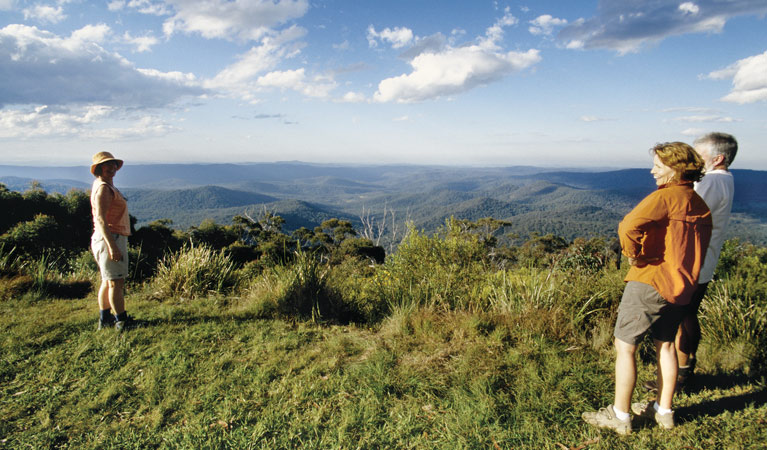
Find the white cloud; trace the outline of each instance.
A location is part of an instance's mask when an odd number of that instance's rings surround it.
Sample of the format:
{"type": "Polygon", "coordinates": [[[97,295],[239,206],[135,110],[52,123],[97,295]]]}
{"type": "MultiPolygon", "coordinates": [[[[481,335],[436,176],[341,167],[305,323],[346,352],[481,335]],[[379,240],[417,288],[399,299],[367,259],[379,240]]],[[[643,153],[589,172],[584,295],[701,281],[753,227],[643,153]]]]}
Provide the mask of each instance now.
{"type": "Polygon", "coordinates": [[[703,107],[674,107],[668,108],[661,110],[661,112],[685,112],[703,114],[717,114],[721,111],[711,108],[703,107]]]}
{"type": "Polygon", "coordinates": [[[88,26],[72,32],[71,37],[63,37],[25,25],[16,24],[0,29],[0,60],[8,61],[2,65],[6,78],[0,85],[0,107],[8,105],[86,105],[91,104],[113,106],[120,108],[142,108],[167,106],[187,96],[196,96],[204,92],[201,88],[155,76],[147,76],[119,55],[107,51],[98,44],[111,32],[106,25],[88,26]]]}
{"type": "Polygon", "coordinates": [[[705,129],[697,128],[688,128],[682,131],[681,130],[681,134],[685,136],[695,137],[703,135],[706,131],[705,129]]]}
{"type": "Polygon", "coordinates": [[[503,39],[504,32],[503,28],[518,24],[518,19],[513,16],[509,11],[508,6],[505,10],[505,15],[496,21],[495,24],[488,28],[485,33],[485,38],[480,40],[480,46],[490,49],[496,49],[499,42],[503,39]]]}
{"type": "Polygon", "coordinates": [[[305,44],[297,40],[305,36],[306,30],[295,25],[277,34],[271,34],[261,39],[259,45],[253,47],[247,52],[239,57],[238,61],[222,70],[212,79],[204,83],[206,87],[218,90],[228,95],[252,102],[257,101],[256,95],[262,91],[263,86],[258,83],[258,78],[275,69],[281,61],[291,58],[299,54],[300,50],[305,44]]]}
{"type": "Polygon", "coordinates": [[[541,60],[538,50],[532,49],[524,53],[513,52],[503,53],[491,52],[478,45],[464,47],[450,48],[440,53],[424,53],[411,60],[412,73],[384,80],[380,82],[374,97],[377,102],[398,102],[405,103],[425,100],[466,91],[474,87],[497,80],[511,73],[530,67],[541,60]]]}
{"type": "Polygon", "coordinates": [[[759,101],[767,101],[767,52],[742,59],[724,69],[712,72],[708,74],[708,78],[717,80],[726,79],[732,79],[732,83],[733,89],[729,94],[722,98],[723,101],[741,104],[758,102],[759,101]]]}
{"type": "Polygon", "coordinates": [[[486,30],[485,34],[477,39],[475,44],[455,47],[446,43],[444,36],[438,34],[426,39],[420,39],[413,48],[401,56],[410,58],[411,73],[382,80],[373,98],[378,102],[395,102],[404,103],[421,101],[456,94],[500,79],[512,73],[528,68],[541,60],[538,50],[532,49],[525,52],[503,51],[500,45],[504,34],[503,29],[518,22],[506,7],[505,14],[486,30]]]}
{"type": "Polygon", "coordinates": [[[168,0],[130,0],[126,3],[125,1],[117,1],[113,2],[108,5],[110,9],[114,8],[121,9],[126,6],[133,9],[136,9],[139,13],[158,16],[163,16],[171,14],[170,6],[168,0]]]}
{"type": "Polygon", "coordinates": [[[127,31],[123,36],[123,40],[131,45],[135,47],[135,52],[141,53],[151,51],[151,48],[159,43],[159,40],[151,35],[139,36],[134,37],[127,31]]]}
{"type": "Polygon", "coordinates": [[[671,36],[693,33],[720,33],[729,19],[744,15],[763,15],[767,13],[767,3],[761,0],[722,1],[718,0],[699,0],[695,2],[680,2],[676,0],[657,0],[652,2],[632,1],[601,1],[598,10],[600,14],[589,19],[576,21],[560,31],[557,37],[566,43],[567,48],[582,49],[605,48],[615,50],[622,54],[639,51],[644,45],[658,42],[671,36]]]}
{"type": "Polygon", "coordinates": [[[33,108],[13,109],[0,109],[0,138],[24,139],[46,137],[50,138],[75,137],[82,139],[111,139],[142,138],[150,136],[162,136],[179,129],[152,115],[133,116],[122,113],[115,107],[104,105],[89,105],[75,108],[58,108],[47,106],[38,106],[33,108]],[[105,122],[113,122],[124,126],[98,126],[105,122]]]}
{"type": "Polygon", "coordinates": [[[126,5],[126,1],[124,0],[114,0],[110,2],[107,5],[109,11],[119,11],[123,9],[126,5]]]}
{"type": "Polygon", "coordinates": [[[355,92],[350,91],[343,95],[343,96],[339,101],[343,103],[361,103],[367,101],[367,99],[365,95],[361,93],[355,92]]]}
{"type": "Polygon", "coordinates": [[[578,119],[586,123],[597,122],[611,121],[615,119],[613,119],[598,117],[596,116],[584,115],[578,119]]]}
{"type": "Polygon", "coordinates": [[[304,16],[309,8],[309,0],[209,0],[204,2],[196,0],[166,0],[175,9],[175,14],[164,23],[163,28],[167,36],[177,32],[198,33],[206,38],[238,39],[247,41],[252,40],[258,40],[272,33],[274,28],[290,21],[304,16]]]}
{"type": "Polygon", "coordinates": [[[111,34],[111,30],[106,24],[102,24],[98,25],[88,25],[72,32],[69,40],[72,45],[78,47],[86,43],[95,43],[99,44],[105,41],[105,39],[111,34]]]}
{"type": "Polygon", "coordinates": [[[338,50],[344,51],[349,49],[350,48],[350,44],[348,40],[344,40],[344,41],[338,44],[334,44],[332,45],[333,49],[338,50]]]}
{"type": "Polygon", "coordinates": [[[335,82],[331,79],[324,77],[318,76],[308,80],[305,74],[305,69],[301,69],[284,71],[276,71],[268,73],[260,77],[256,80],[256,84],[261,87],[269,87],[278,88],[284,90],[288,89],[299,92],[309,97],[322,98],[327,97],[330,91],[336,87],[335,82]]]}
{"type": "Polygon", "coordinates": [[[695,3],[691,2],[684,2],[678,6],[678,9],[683,12],[688,14],[695,15],[699,13],[700,9],[695,3]]]}
{"type": "Polygon", "coordinates": [[[395,49],[404,47],[414,40],[414,36],[412,30],[402,27],[396,27],[393,29],[387,28],[377,33],[372,24],[367,28],[367,38],[370,47],[376,47],[379,40],[382,41],[388,41],[395,49]]]}
{"type": "Polygon", "coordinates": [[[0,10],[11,10],[14,6],[14,0],[0,0],[0,10]]]}
{"type": "Polygon", "coordinates": [[[730,123],[739,121],[731,117],[729,117],[714,115],[696,115],[692,116],[686,116],[678,117],[671,120],[678,122],[688,122],[692,123],[699,122],[722,123],[730,123]]]}
{"type": "Polygon", "coordinates": [[[391,119],[395,122],[402,122],[409,121],[409,116],[405,115],[403,116],[397,117],[393,119],[391,119]]]}
{"type": "Polygon", "coordinates": [[[61,6],[55,7],[47,5],[40,5],[39,4],[22,10],[25,20],[35,20],[42,23],[49,23],[54,24],[63,21],[66,17],[61,6]]]}
{"type": "Polygon", "coordinates": [[[555,27],[565,26],[568,20],[555,18],[547,14],[546,15],[542,15],[533,20],[529,21],[532,26],[529,27],[529,32],[534,35],[551,35],[555,27]]]}

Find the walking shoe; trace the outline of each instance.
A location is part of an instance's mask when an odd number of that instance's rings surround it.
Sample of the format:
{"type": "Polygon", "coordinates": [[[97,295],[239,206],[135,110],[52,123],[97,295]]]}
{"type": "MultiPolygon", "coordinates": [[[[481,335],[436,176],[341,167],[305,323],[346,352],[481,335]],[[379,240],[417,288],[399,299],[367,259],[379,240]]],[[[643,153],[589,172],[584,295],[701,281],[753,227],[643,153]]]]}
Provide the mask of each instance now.
{"type": "Polygon", "coordinates": [[[631,417],[624,421],[617,418],[612,405],[608,405],[607,407],[601,408],[595,412],[584,412],[582,415],[582,419],[587,423],[593,426],[601,428],[608,428],[613,430],[617,433],[623,435],[627,435],[631,434],[631,417]]]}
{"type": "Polygon", "coordinates": [[[634,414],[640,417],[653,420],[664,429],[672,429],[675,425],[673,412],[666,414],[660,414],[654,410],[653,403],[647,402],[639,402],[637,403],[632,403],[631,409],[634,414]]]}
{"type": "Polygon", "coordinates": [[[106,328],[110,328],[115,325],[115,321],[113,316],[111,316],[105,320],[99,318],[97,330],[101,330],[106,328]]]}

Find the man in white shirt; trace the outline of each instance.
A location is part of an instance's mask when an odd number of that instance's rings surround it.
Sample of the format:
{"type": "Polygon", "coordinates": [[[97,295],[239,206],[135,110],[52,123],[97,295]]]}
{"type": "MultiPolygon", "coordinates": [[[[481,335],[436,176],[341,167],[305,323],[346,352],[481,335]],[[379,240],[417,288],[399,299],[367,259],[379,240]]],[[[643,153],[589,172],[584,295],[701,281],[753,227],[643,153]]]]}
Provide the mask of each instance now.
{"type": "MultiPolygon", "coordinates": [[[[676,337],[677,358],[679,367],[678,376],[678,389],[682,389],[694,374],[696,360],[695,356],[701,337],[698,312],[702,300],[712,279],[717,265],[731,213],[734,193],[734,180],[729,168],[737,153],[738,145],[734,137],[728,134],[715,132],[707,134],[695,140],[694,147],[706,164],[706,173],[701,181],[695,183],[695,190],[705,201],[712,213],[713,231],[703,266],[699,275],[698,286],[689,305],[676,337]]],[[[657,390],[655,381],[649,381],[643,386],[650,390],[657,390]]]]}

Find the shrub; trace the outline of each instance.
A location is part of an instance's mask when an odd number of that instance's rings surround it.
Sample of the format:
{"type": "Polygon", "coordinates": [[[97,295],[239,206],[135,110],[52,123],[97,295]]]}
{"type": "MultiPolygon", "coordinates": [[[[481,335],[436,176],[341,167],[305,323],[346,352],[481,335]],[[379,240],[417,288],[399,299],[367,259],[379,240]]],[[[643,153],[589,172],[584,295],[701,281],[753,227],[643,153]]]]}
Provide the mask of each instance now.
{"type": "Polygon", "coordinates": [[[331,266],[327,262],[323,262],[317,253],[297,251],[291,263],[284,265],[275,265],[268,268],[255,280],[250,284],[249,295],[253,312],[260,316],[307,319],[317,322],[330,320],[344,322],[359,320],[359,314],[349,305],[345,304],[340,295],[329,282],[331,266]]]}
{"type": "Polygon", "coordinates": [[[380,294],[396,308],[410,308],[409,304],[445,309],[461,309],[474,310],[485,306],[485,299],[481,298],[482,281],[489,266],[488,249],[477,234],[463,232],[455,220],[451,219],[433,236],[427,236],[411,227],[396,252],[387,260],[380,277],[380,294]]]}
{"type": "Polygon", "coordinates": [[[231,293],[238,285],[240,280],[233,263],[222,251],[216,251],[206,246],[186,246],[179,251],[166,255],[159,264],[152,284],[155,296],[161,298],[179,297],[188,299],[213,293],[231,293]]]}

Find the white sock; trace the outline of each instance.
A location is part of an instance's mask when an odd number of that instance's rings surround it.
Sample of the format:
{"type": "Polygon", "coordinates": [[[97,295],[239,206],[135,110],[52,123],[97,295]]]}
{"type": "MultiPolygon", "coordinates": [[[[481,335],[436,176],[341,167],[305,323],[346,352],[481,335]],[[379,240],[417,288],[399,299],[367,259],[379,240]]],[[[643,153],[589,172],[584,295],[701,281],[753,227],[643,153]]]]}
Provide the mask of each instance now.
{"type": "Polygon", "coordinates": [[[670,409],[668,409],[660,407],[656,400],[653,405],[653,409],[658,413],[661,415],[665,415],[674,412],[670,409]]]}
{"type": "Polygon", "coordinates": [[[629,420],[630,416],[628,412],[624,412],[619,410],[613,405],[613,410],[616,416],[619,420],[624,421],[629,420]]]}

